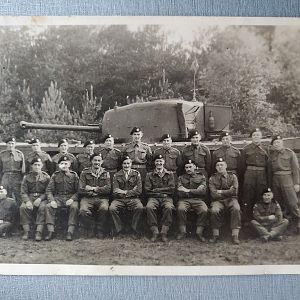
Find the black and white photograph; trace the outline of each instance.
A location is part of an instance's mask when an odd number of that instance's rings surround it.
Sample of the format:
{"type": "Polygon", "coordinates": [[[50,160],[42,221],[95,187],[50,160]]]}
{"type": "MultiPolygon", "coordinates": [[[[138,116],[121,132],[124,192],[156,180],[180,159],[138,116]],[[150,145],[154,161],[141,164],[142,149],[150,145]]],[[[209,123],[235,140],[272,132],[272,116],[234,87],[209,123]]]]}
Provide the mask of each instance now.
{"type": "MultiPolygon", "coordinates": [[[[119,266],[139,267],[139,274],[147,274],[152,267],[160,267],[159,274],[180,274],[193,270],[194,274],[224,274],[229,267],[247,267],[251,269],[231,269],[232,274],[277,272],[300,273],[300,59],[300,20],[289,18],[151,17],[1,17],[0,25],[0,273],[7,273],[20,267],[28,273],[36,267],[44,274],[57,274],[55,267],[77,266],[76,274],[90,273],[83,268],[90,266],[105,266],[107,275],[119,266]]],[[[101,275],[101,269],[96,269],[91,273],[101,275]]],[[[126,275],[133,275],[129,267],[126,275]]]]}

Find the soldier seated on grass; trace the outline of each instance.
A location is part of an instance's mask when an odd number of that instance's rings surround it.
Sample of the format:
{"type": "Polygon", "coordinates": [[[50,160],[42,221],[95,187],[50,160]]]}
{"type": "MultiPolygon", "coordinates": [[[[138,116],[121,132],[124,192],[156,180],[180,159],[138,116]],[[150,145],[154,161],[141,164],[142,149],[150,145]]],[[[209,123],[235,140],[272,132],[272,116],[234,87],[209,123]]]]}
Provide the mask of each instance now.
{"type": "Polygon", "coordinates": [[[262,199],[254,206],[253,213],[254,220],[250,221],[252,226],[259,236],[263,242],[266,242],[270,240],[282,241],[282,236],[286,230],[289,223],[287,219],[284,219],[280,205],[274,200],[274,196],[272,191],[269,187],[268,189],[264,190],[262,194],[262,199]]]}
{"type": "Polygon", "coordinates": [[[17,209],[17,205],[15,200],[11,198],[7,197],[7,190],[2,186],[0,186],[0,237],[6,237],[11,231],[16,220],[17,209]]]}

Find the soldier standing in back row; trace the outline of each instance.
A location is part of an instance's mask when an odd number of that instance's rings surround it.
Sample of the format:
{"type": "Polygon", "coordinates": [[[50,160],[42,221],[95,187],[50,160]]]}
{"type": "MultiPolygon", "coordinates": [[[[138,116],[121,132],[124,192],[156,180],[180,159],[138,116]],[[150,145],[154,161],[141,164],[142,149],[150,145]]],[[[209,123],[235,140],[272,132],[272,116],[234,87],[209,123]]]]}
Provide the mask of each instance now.
{"type": "Polygon", "coordinates": [[[142,143],[141,140],[143,136],[143,134],[140,128],[138,127],[134,127],[131,131],[132,141],[126,145],[123,152],[124,156],[129,156],[129,157],[132,161],[132,168],[137,170],[141,174],[142,182],[144,182],[147,173],[147,169],[149,172],[151,167],[151,162],[152,152],[150,146],[145,143],[142,143]]]}
{"type": "Polygon", "coordinates": [[[110,173],[111,181],[113,180],[113,177],[116,172],[121,168],[122,152],[114,147],[114,139],[112,135],[111,134],[107,134],[104,138],[104,146],[105,147],[100,150],[100,154],[102,155],[103,161],[103,167],[110,173]]]}
{"type": "Polygon", "coordinates": [[[290,149],[284,147],[282,137],[278,135],[272,138],[270,150],[270,157],[269,161],[271,177],[275,200],[278,201],[281,206],[287,210],[296,221],[297,225],[297,233],[300,234],[300,211],[299,207],[298,200],[296,193],[298,193],[300,188],[299,169],[299,165],[297,157],[295,153],[290,149]]]}
{"type": "Polygon", "coordinates": [[[49,154],[44,151],[41,150],[41,143],[39,139],[37,138],[32,138],[29,142],[30,145],[31,143],[32,151],[26,157],[26,173],[29,173],[31,170],[32,161],[37,158],[41,159],[43,165],[42,170],[50,175],[53,173],[53,165],[52,160],[49,154]]]}
{"type": "Polygon", "coordinates": [[[23,240],[28,240],[29,237],[30,227],[34,221],[37,226],[36,231],[35,241],[41,241],[43,229],[45,222],[46,193],[46,189],[50,181],[50,177],[47,173],[42,171],[43,164],[41,158],[34,158],[31,162],[32,171],[24,177],[21,187],[21,196],[23,202],[20,207],[20,223],[23,227],[24,233],[22,237],[23,240]]]}
{"type": "Polygon", "coordinates": [[[19,207],[21,204],[21,193],[20,195],[21,188],[21,184],[23,177],[25,173],[25,161],[23,153],[15,148],[16,140],[12,137],[6,140],[7,150],[0,152],[0,170],[1,184],[7,192],[8,197],[12,197],[14,195],[16,201],[19,207]]]}
{"type": "MultiPolygon", "coordinates": [[[[212,155],[212,166],[214,166],[216,162],[219,158],[221,158],[226,161],[227,165],[227,170],[230,171],[235,174],[239,177],[239,176],[241,172],[241,154],[239,150],[231,145],[232,138],[229,132],[223,132],[220,136],[219,140],[222,142],[222,146],[215,150],[212,155]]],[[[212,170],[213,174],[214,170],[212,170]]]]}
{"type": "Polygon", "coordinates": [[[67,156],[71,164],[70,167],[71,170],[76,171],[76,163],[77,165],[76,159],[74,155],[68,152],[69,146],[68,139],[61,139],[58,143],[59,153],[58,153],[52,157],[52,159],[54,166],[54,171],[57,170],[55,171],[59,170],[59,161],[63,156],[67,156]]]}
{"type": "Polygon", "coordinates": [[[11,230],[16,220],[17,206],[17,205],[14,199],[7,197],[7,193],[6,189],[2,186],[0,186],[0,237],[3,237],[7,235],[11,230]]]}
{"type": "Polygon", "coordinates": [[[83,169],[91,167],[91,161],[90,159],[91,157],[94,153],[95,146],[95,142],[93,140],[89,140],[85,142],[83,146],[84,150],[84,153],[81,153],[76,156],[75,166],[75,170],[79,176],[83,170],[83,169]]]}
{"type": "Polygon", "coordinates": [[[210,150],[204,145],[199,141],[201,141],[201,137],[200,133],[196,130],[191,130],[189,134],[189,137],[191,141],[191,145],[186,146],[182,151],[182,160],[184,161],[193,160],[196,165],[199,171],[201,171],[206,177],[207,179],[210,174],[211,168],[211,157],[210,150]]]}
{"type": "Polygon", "coordinates": [[[243,213],[244,221],[248,226],[248,222],[252,221],[253,215],[253,207],[260,198],[263,190],[267,188],[268,184],[267,169],[268,159],[268,155],[266,149],[261,145],[262,134],[261,130],[257,128],[250,133],[250,137],[252,138],[252,142],[244,147],[241,152],[241,157],[243,180],[243,189],[242,193],[243,213]]]}

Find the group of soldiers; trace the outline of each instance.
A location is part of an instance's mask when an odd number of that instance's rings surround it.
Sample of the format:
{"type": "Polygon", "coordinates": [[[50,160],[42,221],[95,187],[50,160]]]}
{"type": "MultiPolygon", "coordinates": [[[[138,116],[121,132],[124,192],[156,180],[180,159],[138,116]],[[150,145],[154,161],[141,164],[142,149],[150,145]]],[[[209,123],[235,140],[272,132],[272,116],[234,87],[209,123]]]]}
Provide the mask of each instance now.
{"type": "Polygon", "coordinates": [[[33,226],[35,225],[35,241],[52,240],[59,210],[64,210],[68,217],[66,240],[71,241],[78,223],[82,236],[91,237],[95,234],[100,240],[106,235],[108,220],[112,225],[112,234],[117,235],[125,230],[124,216],[130,217],[130,225],[134,239],[141,237],[143,216],[146,216],[147,224],[152,234],[150,240],[155,243],[160,237],[163,242],[168,241],[168,232],[174,221],[175,210],[178,228],[177,240],[183,240],[187,234],[187,218],[190,211],[196,214],[196,236],[199,241],[205,242],[204,229],[210,225],[212,232],[210,242],[216,243],[220,238],[220,229],[223,225],[224,212],[228,211],[230,216],[230,225],[233,244],[239,244],[239,233],[242,226],[251,226],[263,241],[280,240],[289,223],[288,219],[294,220],[297,233],[300,234],[300,213],[297,195],[299,191],[299,164],[295,153],[284,146],[282,137],[278,135],[273,137],[267,148],[261,144],[262,132],[258,127],[250,133],[252,141],[241,150],[232,146],[232,138],[229,132],[221,133],[220,140],[222,145],[212,153],[201,141],[201,134],[194,129],[189,132],[190,143],[180,151],[173,147],[171,135],[165,134],[161,137],[162,147],[152,151],[149,145],[142,142],[143,131],[135,126],[131,131],[132,141],[119,151],[114,145],[114,137],[109,134],[104,137],[104,147],[96,150],[94,141],[90,140],[84,143],[84,152],[75,156],[68,152],[68,139],[63,139],[58,142],[59,153],[52,157],[41,149],[41,141],[36,137],[30,141],[33,150],[26,158],[20,150],[15,149],[16,143],[14,138],[6,139],[7,149],[0,153],[0,236],[6,236],[19,221],[23,228],[22,240],[28,240],[33,226]],[[44,237],[44,229],[48,229],[44,237]]]}

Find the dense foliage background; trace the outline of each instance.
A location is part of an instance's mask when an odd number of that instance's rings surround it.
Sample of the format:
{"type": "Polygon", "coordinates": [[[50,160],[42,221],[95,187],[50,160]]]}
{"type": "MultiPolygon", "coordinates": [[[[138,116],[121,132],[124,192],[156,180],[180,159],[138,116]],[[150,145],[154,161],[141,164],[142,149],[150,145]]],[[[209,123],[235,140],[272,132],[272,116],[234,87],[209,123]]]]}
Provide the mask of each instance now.
{"type": "MultiPolygon", "coordinates": [[[[232,131],[241,135],[254,126],[264,127],[266,134],[277,132],[292,135],[299,134],[300,114],[300,28],[281,26],[255,26],[199,27],[190,42],[169,39],[169,33],[159,26],[144,26],[132,31],[127,26],[116,25],[112,26],[59,26],[37,27],[0,27],[0,140],[13,133],[20,141],[37,134],[44,141],[54,141],[65,134],[59,131],[53,132],[38,130],[29,132],[19,129],[19,120],[48,123],[85,125],[100,122],[104,112],[116,104],[123,105],[136,101],[148,101],[156,97],[179,97],[191,101],[192,96],[194,69],[196,72],[197,100],[210,103],[231,105],[233,109],[232,131]],[[191,67],[196,59],[198,64],[196,68],[191,67]]],[[[67,132],[69,138],[82,139],[88,135],[84,133],[67,132]]]]}

